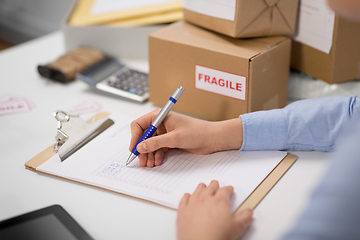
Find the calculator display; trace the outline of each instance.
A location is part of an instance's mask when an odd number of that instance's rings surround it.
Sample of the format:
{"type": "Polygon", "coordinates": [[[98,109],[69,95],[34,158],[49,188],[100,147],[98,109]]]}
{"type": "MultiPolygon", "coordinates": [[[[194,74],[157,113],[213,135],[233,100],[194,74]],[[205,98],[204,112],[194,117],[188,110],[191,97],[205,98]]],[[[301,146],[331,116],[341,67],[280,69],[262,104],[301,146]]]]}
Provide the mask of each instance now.
{"type": "Polygon", "coordinates": [[[91,76],[94,80],[99,81],[104,79],[122,68],[118,63],[114,62],[110,62],[109,64],[105,66],[100,70],[98,70],[93,74],[91,76]]]}

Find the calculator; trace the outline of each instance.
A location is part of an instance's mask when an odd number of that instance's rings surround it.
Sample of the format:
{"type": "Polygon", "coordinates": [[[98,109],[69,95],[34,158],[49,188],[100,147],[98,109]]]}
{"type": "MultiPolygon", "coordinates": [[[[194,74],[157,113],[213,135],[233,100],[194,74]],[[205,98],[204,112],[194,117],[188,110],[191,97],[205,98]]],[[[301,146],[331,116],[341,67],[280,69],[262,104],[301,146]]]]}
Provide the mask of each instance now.
{"type": "Polygon", "coordinates": [[[96,63],[82,71],[76,74],[76,78],[77,78],[102,91],[113,94],[140,102],[146,101],[149,97],[148,78],[148,74],[129,68],[115,59],[110,57],[107,57],[102,60],[96,63]]]}

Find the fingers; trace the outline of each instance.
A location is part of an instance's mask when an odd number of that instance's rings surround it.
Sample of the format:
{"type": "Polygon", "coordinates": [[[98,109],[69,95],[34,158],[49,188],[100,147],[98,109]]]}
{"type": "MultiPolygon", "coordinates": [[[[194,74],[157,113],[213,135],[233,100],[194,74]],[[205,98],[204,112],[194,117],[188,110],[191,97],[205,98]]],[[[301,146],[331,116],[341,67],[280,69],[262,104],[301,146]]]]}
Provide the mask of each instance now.
{"type": "Polygon", "coordinates": [[[183,208],[189,201],[189,199],[195,199],[200,196],[202,195],[209,196],[213,195],[219,188],[219,184],[218,181],[214,180],[208,185],[210,186],[206,186],[204,183],[200,183],[197,187],[192,195],[191,195],[188,193],[185,194],[179,204],[179,210],[182,206],[183,208]]]}
{"type": "Polygon", "coordinates": [[[216,192],[216,196],[219,197],[227,199],[227,200],[230,199],[230,198],[234,191],[234,188],[231,186],[226,186],[221,188],[216,192]]]}
{"type": "Polygon", "coordinates": [[[203,183],[200,183],[197,187],[192,196],[194,199],[201,196],[207,197],[209,196],[213,196],[218,190],[219,192],[219,185],[218,181],[214,180],[207,186],[203,183]]]}
{"type": "Polygon", "coordinates": [[[136,145],[139,140],[142,136],[144,131],[140,125],[137,122],[133,121],[130,126],[131,128],[131,138],[129,147],[129,151],[133,151],[132,150],[136,145]]]}
{"type": "Polygon", "coordinates": [[[138,155],[139,161],[140,166],[143,167],[147,167],[151,168],[155,166],[155,157],[154,153],[146,153],[144,154],[140,154],[138,155]]]}
{"type": "Polygon", "coordinates": [[[147,153],[150,151],[148,151],[147,142],[143,141],[144,142],[139,143],[137,147],[137,149],[139,153],[144,153],[142,154],[147,153]]]}
{"type": "Polygon", "coordinates": [[[170,149],[166,148],[164,148],[152,153],[153,152],[143,154],[139,154],[138,159],[139,157],[139,162],[141,167],[147,167],[151,168],[155,166],[160,166],[165,155],[165,153],[170,149]]]}
{"type": "Polygon", "coordinates": [[[147,167],[152,168],[152,167],[161,165],[163,159],[165,154],[168,150],[168,148],[164,148],[159,150],[154,153],[150,152],[149,153],[141,154],[138,155],[140,167],[147,167]]]}
{"type": "Polygon", "coordinates": [[[147,166],[147,167],[152,168],[154,166],[155,160],[154,153],[148,153],[147,166]]]}
{"type": "Polygon", "coordinates": [[[156,153],[151,153],[151,152],[147,154],[148,156],[147,162],[146,166],[150,168],[151,168],[155,166],[159,166],[161,164],[166,151],[168,150],[166,147],[165,149],[161,149],[155,152],[156,153]]]}
{"type": "Polygon", "coordinates": [[[209,185],[203,192],[203,194],[207,196],[211,196],[214,195],[219,188],[219,185],[218,181],[214,180],[213,179],[209,185]]]}
{"type": "Polygon", "coordinates": [[[200,195],[202,191],[206,188],[206,185],[204,183],[200,183],[197,187],[192,195],[192,198],[195,198],[200,195]]]}
{"type": "Polygon", "coordinates": [[[236,228],[235,228],[237,232],[236,235],[239,236],[243,234],[243,233],[250,224],[251,224],[252,220],[253,210],[249,209],[246,209],[242,211],[236,216],[235,215],[234,223],[235,221],[236,228]]]}
{"type": "Polygon", "coordinates": [[[170,132],[165,134],[154,136],[138,144],[137,149],[139,153],[143,153],[154,152],[160,149],[165,148],[174,148],[178,147],[177,145],[178,139],[175,135],[174,132],[170,132]]]}
{"type": "Polygon", "coordinates": [[[231,196],[234,190],[235,189],[231,186],[228,186],[220,188],[219,185],[218,181],[214,180],[212,180],[208,187],[204,183],[200,183],[197,187],[192,196],[195,197],[197,197],[201,195],[207,196],[211,196],[213,195],[221,197],[226,199],[230,199],[231,196]]]}
{"type": "Polygon", "coordinates": [[[129,148],[130,152],[133,149],[143,134],[146,129],[150,126],[152,122],[155,118],[160,110],[161,109],[157,109],[133,121],[130,126],[131,130],[131,135],[132,135],[129,148]]]}
{"type": "Polygon", "coordinates": [[[180,239],[212,239],[211,236],[217,236],[213,239],[236,239],[242,235],[251,222],[252,218],[252,210],[248,209],[243,211],[238,215],[234,216],[232,213],[230,203],[230,197],[234,190],[233,187],[229,186],[220,188],[218,181],[214,180],[207,186],[203,183],[199,184],[192,195],[185,193],[179,204],[177,223],[178,233],[180,239]]]}
{"type": "Polygon", "coordinates": [[[151,168],[155,166],[155,157],[154,153],[153,153],[149,152],[151,153],[140,154],[138,155],[139,161],[140,166],[143,167],[147,167],[151,168]]]}
{"type": "Polygon", "coordinates": [[[165,154],[168,150],[168,148],[165,148],[161,149],[155,152],[155,166],[157,166],[161,165],[163,159],[165,154]]]}
{"type": "Polygon", "coordinates": [[[148,154],[140,154],[138,155],[139,161],[139,163],[141,167],[143,167],[147,166],[147,162],[148,154]]]}
{"type": "Polygon", "coordinates": [[[181,200],[179,204],[179,210],[180,210],[185,207],[188,203],[190,196],[190,194],[189,193],[185,193],[181,200]]]}
{"type": "Polygon", "coordinates": [[[173,142],[171,133],[167,133],[169,134],[159,135],[161,136],[155,136],[142,142],[137,145],[137,149],[140,154],[139,157],[140,162],[140,166],[145,167],[145,166],[149,167],[158,166],[161,164],[165,154],[172,145],[171,143],[173,142]]]}

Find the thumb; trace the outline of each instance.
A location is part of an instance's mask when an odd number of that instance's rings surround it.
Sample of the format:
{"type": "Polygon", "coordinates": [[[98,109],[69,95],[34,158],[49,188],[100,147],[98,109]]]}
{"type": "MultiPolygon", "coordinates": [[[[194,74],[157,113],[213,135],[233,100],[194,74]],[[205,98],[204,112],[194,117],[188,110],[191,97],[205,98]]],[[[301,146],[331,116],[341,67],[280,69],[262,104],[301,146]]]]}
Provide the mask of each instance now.
{"type": "Polygon", "coordinates": [[[243,234],[252,221],[253,210],[251,209],[246,209],[242,211],[237,215],[236,214],[234,221],[236,226],[236,235],[239,236],[243,234]]]}
{"type": "Polygon", "coordinates": [[[163,148],[172,148],[176,147],[174,138],[171,136],[174,134],[170,133],[167,133],[165,134],[154,136],[138,144],[137,148],[138,152],[142,154],[156,151],[157,150],[163,148]]]}

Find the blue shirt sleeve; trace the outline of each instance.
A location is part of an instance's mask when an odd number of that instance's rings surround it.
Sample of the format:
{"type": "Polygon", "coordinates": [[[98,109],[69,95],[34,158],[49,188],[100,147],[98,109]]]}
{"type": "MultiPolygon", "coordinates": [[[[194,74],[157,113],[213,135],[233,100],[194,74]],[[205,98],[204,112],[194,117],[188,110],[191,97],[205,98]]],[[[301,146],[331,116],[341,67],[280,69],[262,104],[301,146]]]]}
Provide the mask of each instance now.
{"type": "Polygon", "coordinates": [[[243,123],[243,142],[241,150],[302,150],[333,151],[335,146],[335,142],[346,123],[355,115],[360,113],[360,99],[355,96],[348,97],[328,97],[313,99],[301,100],[288,105],[285,108],[266,111],[262,111],[240,115],[243,123]]]}
{"type": "Polygon", "coordinates": [[[360,193],[359,189],[360,179],[360,115],[347,124],[344,133],[339,139],[338,149],[334,154],[329,168],[322,181],[312,195],[308,206],[293,229],[282,239],[287,240],[316,240],[360,239],[360,193]]]}
{"type": "Polygon", "coordinates": [[[348,97],[331,97],[298,101],[293,103],[282,109],[258,112],[242,115],[244,136],[242,150],[312,150],[327,151],[336,150],[329,168],[321,183],[314,192],[308,206],[293,229],[284,236],[283,240],[314,239],[320,240],[339,239],[360,239],[360,192],[358,188],[360,181],[360,99],[355,96],[348,97]]]}

